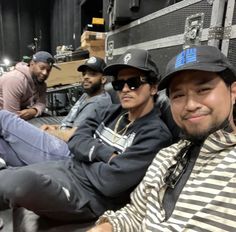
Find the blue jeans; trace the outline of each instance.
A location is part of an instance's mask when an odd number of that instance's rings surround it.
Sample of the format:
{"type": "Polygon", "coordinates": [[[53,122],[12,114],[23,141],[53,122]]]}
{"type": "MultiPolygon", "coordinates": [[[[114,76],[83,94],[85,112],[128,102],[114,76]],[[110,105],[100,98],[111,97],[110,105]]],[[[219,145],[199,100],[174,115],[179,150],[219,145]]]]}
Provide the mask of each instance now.
{"type": "Polygon", "coordinates": [[[71,155],[67,143],[45,132],[23,120],[16,115],[5,110],[0,110],[0,157],[4,159],[9,166],[22,166],[35,163],[52,160],[57,160],[68,159],[71,155]]]}

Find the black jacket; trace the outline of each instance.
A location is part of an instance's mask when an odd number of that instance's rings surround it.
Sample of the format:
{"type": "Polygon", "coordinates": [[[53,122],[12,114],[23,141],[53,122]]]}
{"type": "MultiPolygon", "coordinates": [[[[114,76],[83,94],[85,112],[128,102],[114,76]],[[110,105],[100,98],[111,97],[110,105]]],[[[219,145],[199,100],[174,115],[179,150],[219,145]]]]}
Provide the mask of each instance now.
{"type": "Polygon", "coordinates": [[[88,118],[84,124],[76,132],[69,142],[69,147],[74,156],[74,163],[70,168],[73,173],[79,180],[90,196],[88,197],[90,206],[98,215],[107,209],[115,209],[120,207],[128,201],[130,193],[142,179],[148,167],[156,154],[160,149],[169,145],[172,143],[172,137],[170,132],[167,127],[160,118],[160,112],[155,107],[151,112],[135,121],[127,130],[125,134],[121,140],[114,139],[114,127],[119,117],[125,111],[119,106],[113,106],[107,111],[101,113],[99,118],[88,118]],[[108,161],[115,151],[118,155],[109,162],[108,161]]]}

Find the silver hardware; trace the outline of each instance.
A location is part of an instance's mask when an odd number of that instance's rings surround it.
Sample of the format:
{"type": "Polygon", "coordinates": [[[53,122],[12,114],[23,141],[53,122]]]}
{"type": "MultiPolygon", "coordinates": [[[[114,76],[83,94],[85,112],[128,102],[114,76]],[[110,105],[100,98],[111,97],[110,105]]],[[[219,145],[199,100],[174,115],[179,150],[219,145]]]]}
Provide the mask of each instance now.
{"type": "Polygon", "coordinates": [[[208,0],[206,1],[210,4],[208,5],[213,5],[214,1],[215,0],[208,0]]]}
{"type": "Polygon", "coordinates": [[[184,39],[184,43],[183,47],[185,48],[190,46],[192,45],[196,45],[200,44],[200,39],[202,34],[204,17],[204,13],[199,13],[190,16],[186,18],[185,25],[184,39]]]}
{"type": "Polygon", "coordinates": [[[228,26],[224,28],[223,40],[224,39],[230,39],[232,30],[232,26],[228,26]]]}
{"type": "Polygon", "coordinates": [[[211,27],[210,29],[209,27],[208,40],[215,40],[215,39],[219,40],[223,39],[224,29],[223,27],[211,27]]]}
{"type": "Polygon", "coordinates": [[[112,41],[109,41],[107,45],[107,49],[106,54],[108,60],[112,60],[113,58],[114,43],[113,39],[112,41]]]}

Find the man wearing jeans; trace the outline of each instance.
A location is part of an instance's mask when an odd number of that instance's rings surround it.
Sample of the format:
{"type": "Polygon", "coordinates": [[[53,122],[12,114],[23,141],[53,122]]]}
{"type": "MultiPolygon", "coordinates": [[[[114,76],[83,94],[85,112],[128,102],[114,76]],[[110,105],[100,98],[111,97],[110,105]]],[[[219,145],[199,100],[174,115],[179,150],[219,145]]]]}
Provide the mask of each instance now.
{"type": "MultiPolygon", "coordinates": [[[[113,87],[118,93],[121,104],[108,107],[106,111],[100,111],[98,117],[89,117],[76,131],[68,143],[72,158],[65,160],[43,162],[22,167],[0,170],[0,210],[12,207],[23,207],[45,217],[59,220],[83,222],[95,219],[108,209],[118,209],[129,201],[129,194],[141,180],[156,153],[162,148],[172,143],[172,135],[160,117],[160,111],[155,106],[155,100],[157,93],[157,84],[159,80],[158,70],[150,55],[147,51],[139,49],[131,49],[121,56],[117,62],[105,68],[105,74],[112,74],[116,77],[112,83],[113,87]]],[[[37,151],[33,155],[37,156],[37,151]]]]}
{"type": "Polygon", "coordinates": [[[83,87],[85,92],[72,108],[68,115],[64,119],[60,125],[44,125],[43,127],[44,131],[41,130],[21,119],[14,114],[4,110],[0,110],[0,157],[4,159],[7,165],[12,166],[22,166],[34,163],[50,160],[57,160],[66,159],[71,156],[70,152],[68,148],[67,142],[79,125],[83,123],[88,116],[97,118],[99,115],[98,111],[104,111],[111,103],[110,95],[104,91],[103,86],[106,81],[103,71],[105,64],[104,59],[97,57],[90,57],[84,64],[78,67],[78,71],[83,72],[83,87]]]}

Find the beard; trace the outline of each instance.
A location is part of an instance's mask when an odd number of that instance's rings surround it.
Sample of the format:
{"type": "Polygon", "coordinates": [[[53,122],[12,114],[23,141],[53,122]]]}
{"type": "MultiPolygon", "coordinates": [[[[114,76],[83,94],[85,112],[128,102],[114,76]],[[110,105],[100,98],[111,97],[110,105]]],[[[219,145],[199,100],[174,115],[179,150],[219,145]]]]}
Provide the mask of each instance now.
{"type": "Polygon", "coordinates": [[[222,129],[230,133],[231,131],[232,133],[233,129],[228,118],[228,117],[222,122],[217,124],[217,123],[214,124],[206,130],[204,131],[193,133],[189,133],[186,129],[182,129],[183,138],[197,144],[200,143],[201,143],[211,134],[221,129],[222,129]]]}
{"type": "Polygon", "coordinates": [[[32,78],[35,84],[38,85],[43,85],[44,83],[44,81],[42,80],[40,80],[36,77],[38,76],[32,75],[32,78]]]}
{"type": "Polygon", "coordinates": [[[89,88],[84,88],[85,94],[86,92],[89,96],[92,95],[96,94],[97,92],[101,90],[102,86],[102,83],[100,82],[96,83],[95,83],[89,88]]]}

